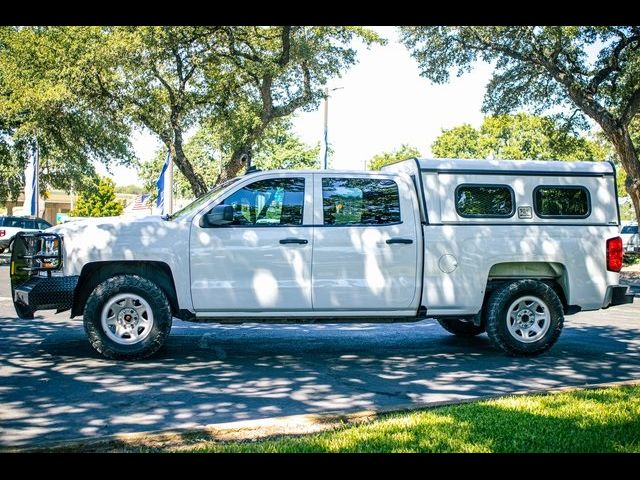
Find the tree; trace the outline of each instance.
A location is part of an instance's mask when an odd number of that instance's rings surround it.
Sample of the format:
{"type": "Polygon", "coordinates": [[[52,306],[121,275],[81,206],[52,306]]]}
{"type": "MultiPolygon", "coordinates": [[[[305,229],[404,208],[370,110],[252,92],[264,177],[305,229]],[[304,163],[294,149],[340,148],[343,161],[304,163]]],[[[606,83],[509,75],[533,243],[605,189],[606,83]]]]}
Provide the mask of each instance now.
{"type": "Polygon", "coordinates": [[[144,188],[141,186],[137,184],[128,184],[130,185],[119,186],[115,186],[115,193],[132,194],[140,194],[144,193],[144,188]]]}
{"type": "Polygon", "coordinates": [[[556,115],[565,121],[567,128],[586,125],[586,116],[596,122],[612,145],[627,175],[626,188],[633,201],[636,215],[640,220],[640,165],[637,146],[633,141],[628,127],[640,109],[640,26],[612,27],[602,26],[596,27],[466,27],[401,27],[402,41],[419,64],[422,75],[437,83],[447,82],[452,67],[457,67],[458,76],[469,70],[475,61],[495,62],[496,68],[487,88],[483,110],[499,114],[508,113],[520,107],[527,107],[538,113],[564,106],[563,113],[556,115]]]}
{"type": "MultiPolygon", "coordinates": [[[[285,168],[292,169],[318,168],[319,145],[312,147],[304,143],[295,135],[291,132],[289,123],[279,122],[271,125],[268,132],[256,148],[254,160],[256,167],[264,170],[285,168]]],[[[201,128],[184,144],[184,151],[192,163],[194,169],[203,179],[208,189],[216,185],[223,169],[222,164],[225,157],[224,152],[231,149],[219,135],[207,128],[201,128]]],[[[166,149],[160,149],[152,160],[140,163],[139,175],[143,182],[145,190],[150,192],[153,200],[156,195],[156,182],[167,154],[166,149]]],[[[174,173],[175,193],[177,197],[186,198],[192,197],[193,193],[189,183],[183,174],[175,168],[174,173]]]]}
{"type": "Polygon", "coordinates": [[[264,170],[283,169],[318,169],[320,165],[319,157],[320,153],[320,147],[319,143],[314,146],[309,146],[285,128],[281,127],[264,141],[261,144],[256,152],[253,162],[257,168],[264,170]]]}
{"type": "Polygon", "coordinates": [[[92,217],[116,216],[121,214],[123,210],[123,203],[115,198],[115,184],[110,178],[106,177],[98,178],[94,177],[93,183],[79,194],[77,202],[74,209],[68,213],[71,216],[92,217]]]}
{"type": "Polygon", "coordinates": [[[431,146],[433,156],[443,158],[482,158],[511,159],[571,160],[604,160],[607,154],[606,149],[601,143],[570,133],[557,126],[551,118],[520,113],[515,115],[499,115],[486,117],[479,130],[467,124],[443,131],[431,146]]]}
{"type": "Polygon", "coordinates": [[[228,148],[217,183],[233,177],[250,164],[253,151],[273,123],[286,118],[299,109],[316,109],[322,96],[322,88],[330,78],[337,76],[356,62],[356,51],[350,44],[356,37],[368,44],[381,41],[372,31],[359,27],[248,26],[234,27],[189,26],[185,27],[112,27],[90,30],[86,27],[64,27],[73,35],[79,32],[85,40],[81,64],[85,67],[82,95],[107,110],[124,112],[133,124],[145,127],[158,136],[168,150],[196,196],[206,192],[207,182],[194,166],[184,149],[184,133],[192,127],[205,126],[225,138],[228,148]]]}
{"type": "Polygon", "coordinates": [[[421,155],[418,149],[406,144],[402,144],[399,148],[389,152],[384,152],[373,156],[367,163],[368,169],[373,170],[380,170],[383,166],[413,157],[420,157],[421,155]]]}
{"type": "Polygon", "coordinates": [[[95,174],[92,161],[128,163],[133,157],[129,136],[130,131],[120,112],[100,109],[78,94],[79,88],[77,69],[83,66],[74,66],[83,39],[69,36],[57,27],[0,27],[0,175],[3,180],[0,184],[0,202],[9,197],[17,197],[24,184],[23,174],[28,152],[37,143],[40,154],[40,189],[44,193],[50,188],[82,190],[83,182],[95,174]]]}

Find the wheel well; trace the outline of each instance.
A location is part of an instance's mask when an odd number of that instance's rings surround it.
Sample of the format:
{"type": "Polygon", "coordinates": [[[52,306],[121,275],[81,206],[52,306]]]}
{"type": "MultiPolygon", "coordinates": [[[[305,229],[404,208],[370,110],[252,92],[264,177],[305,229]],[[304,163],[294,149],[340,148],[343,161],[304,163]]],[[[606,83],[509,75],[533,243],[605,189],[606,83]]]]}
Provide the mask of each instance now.
{"type": "Polygon", "coordinates": [[[523,279],[530,279],[537,280],[551,287],[561,300],[561,301],[566,314],[569,308],[568,301],[568,280],[566,268],[563,264],[552,262],[507,262],[493,265],[489,273],[485,295],[483,302],[483,307],[494,290],[505,283],[523,279]]]}
{"type": "Polygon", "coordinates": [[[83,314],[84,306],[88,297],[98,284],[111,277],[124,274],[135,274],[152,281],[161,288],[167,297],[173,314],[178,312],[178,306],[176,290],[170,267],[165,262],[143,261],[121,261],[109,262],[95,262],[84,265],[76,288],[74,292],[71,314],[72,318],[83,314]]]}

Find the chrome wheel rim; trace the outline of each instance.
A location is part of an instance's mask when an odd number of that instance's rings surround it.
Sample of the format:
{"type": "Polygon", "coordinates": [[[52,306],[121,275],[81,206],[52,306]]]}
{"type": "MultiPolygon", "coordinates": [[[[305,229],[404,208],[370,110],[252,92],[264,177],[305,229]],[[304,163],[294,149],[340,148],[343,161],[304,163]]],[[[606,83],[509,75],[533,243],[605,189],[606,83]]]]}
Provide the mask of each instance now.
{"type": "Polygon", "coordinates": [[[150,333],[153,327],[154,319],[152,310],[149,304],[144,298],[132,293],[123,293],[110,298],[105,304],[101,313],[101,325],[103,330],[109,339],[121,345],[132,345],[143,341],[150,333]]]}
{"type": "Polygon", "coordinates": [[[524,296],[515,300],[508,309],[507,318],[507,325],[509,333],[517,340],[524,343],[532,343],[541,339],[548,332],[551,322],[551,318],[548,306],[539,298],[532,296],[524,296]]]}

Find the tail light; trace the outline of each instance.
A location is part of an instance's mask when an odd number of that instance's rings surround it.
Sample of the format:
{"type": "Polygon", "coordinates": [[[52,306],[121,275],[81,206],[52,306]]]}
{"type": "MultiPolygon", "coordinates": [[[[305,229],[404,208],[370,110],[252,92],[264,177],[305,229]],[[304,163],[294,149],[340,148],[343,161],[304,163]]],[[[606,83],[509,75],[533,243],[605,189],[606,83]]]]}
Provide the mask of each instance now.
{"type": "Polygon", "coordinates": [[[621,237],[615,237],[607,240],[606,245],[606,250],[607,270],[615,272],[619,272],[621,270],[623,262],[623,245],[621,237]]]}
{"type": "Polygon", "coordinates": [[[6,230],[2,229],[0,229],[0,237],[4,237],[6,234],[6,230]]]}

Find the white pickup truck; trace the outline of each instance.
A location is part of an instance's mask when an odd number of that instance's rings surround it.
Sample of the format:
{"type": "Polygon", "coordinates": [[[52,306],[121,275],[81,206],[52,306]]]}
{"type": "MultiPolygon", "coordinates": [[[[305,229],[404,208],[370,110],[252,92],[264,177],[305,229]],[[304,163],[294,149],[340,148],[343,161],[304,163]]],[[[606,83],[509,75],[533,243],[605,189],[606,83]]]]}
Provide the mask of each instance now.
{"type": "Polygon", "coordinates": [[[410,159],[384,168],[381,172],[331,171],[267,171],[248,174],[225,183],[169,217],[101,218],[56,226],[42,233],[18,235],[12,250],[11,277],[15,308],[22,319],[41,309],[71,310],[71,317],[83,315],[86,334],[95,349],[109,358],[130,359],[147,357],[161,348],[170,332],[173,317],[197,322],[405,322],[433,318],[455,335],[470,336],[486,332],[495,346],[513,355],[536,355],[550,348],[560,335],[565,315],[632,302],[634,298],[618,282],[623,256],[614,169],[611,163],[581,162],[410,159]]]}

